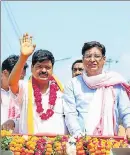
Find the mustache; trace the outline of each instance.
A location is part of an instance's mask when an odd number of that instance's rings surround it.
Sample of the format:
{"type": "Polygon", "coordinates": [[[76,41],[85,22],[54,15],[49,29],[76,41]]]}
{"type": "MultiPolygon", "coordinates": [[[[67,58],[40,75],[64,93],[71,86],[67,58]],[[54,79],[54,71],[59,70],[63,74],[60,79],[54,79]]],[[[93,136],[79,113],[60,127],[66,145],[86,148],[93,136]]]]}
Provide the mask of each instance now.
{"type": "Polygon", "coordinates": [[[48,75],[47,72],[43,72],[43,71],[38,74],[40,75],[48,75]]]}

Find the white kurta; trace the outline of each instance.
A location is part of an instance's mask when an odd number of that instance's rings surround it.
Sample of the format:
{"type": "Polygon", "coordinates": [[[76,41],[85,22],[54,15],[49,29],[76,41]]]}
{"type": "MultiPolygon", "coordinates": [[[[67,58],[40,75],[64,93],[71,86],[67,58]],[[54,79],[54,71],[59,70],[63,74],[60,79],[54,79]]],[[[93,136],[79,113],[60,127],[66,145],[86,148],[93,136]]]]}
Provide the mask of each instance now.
{"type": "MultiPolygon", "coordinates": [[[[102,95],[101,91],[103,91],[101,87],[100,89],[96,90],[96,91],[93,96],[93,98],[90,105],[89,106],[88,116],[85,123],[86,133],[89,135],[93,135],[94,130],[100,121],[102,105],[103,101],[102,100],[102,95]]],[[[105,93],[109,96],[108,97],[105,103],[104,108],[103,117],[104,121],[102,122],[104,122],[103,129],[103,135],[105,135],[114,136],[113,127],[113,122],[112,124],[113,120],[112,121],[113,117],[112,112],[114,102],[112,97],[109,95],[113,95],[112,94],[110,89],[107,89],[105,93]]]]}
{"type": "Polygon", "coordinates": [[[9,91],[5,91],[5,90],[1,88],[1,125],[8,120],[8,116],[9,106],[9,102],[10,98],[9,95],[9,91]]]}
{"type": "MultiPolygon", "coordinates": [[[[57,93],[57,97],[56,102],[54,109],[54,113],[52,117],[47,120],[41,120],[38,113],[36,111],[36,105],[34,101],[34,96],[32,93],[33,101],[33,112],[34,130],[34,134],[40,133],[49,134],[67,134],[68,132],[65,124],[63,112],[63,107],[62,98],[62,94],[59,90],[57,93]]],[[[19,94],[17,95],[16,96],[17,103],[20,105],[20,113],[19,128],[19,132],[23,134],[27,134],[28,133],[27,128],[27,117],[28,93],[28,81],[20,81],[19,84],[19,94]]],[[[46,92],[47,93],[42,94],[42,104],[44,110],[48,109],[48,104],[49,94],[50,88],[48,88],[46,92]]]]}

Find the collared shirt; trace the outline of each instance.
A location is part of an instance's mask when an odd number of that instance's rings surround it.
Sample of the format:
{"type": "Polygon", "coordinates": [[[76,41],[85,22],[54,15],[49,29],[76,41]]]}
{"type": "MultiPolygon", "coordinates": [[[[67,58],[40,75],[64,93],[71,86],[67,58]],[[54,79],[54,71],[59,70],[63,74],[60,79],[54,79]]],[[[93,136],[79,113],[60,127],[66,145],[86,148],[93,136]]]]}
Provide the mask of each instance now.
{"type": "MultiPolygon", "coordinates": [[[[65,118],[66,124],[70,133],[73,135],[78,135],[86,131],[87,129],[86,125],[85,127],[85,122],[88,115],[89,107],[90,104],[96,91],[96,89],[91,89],[87,86],[83,80],[81,75],[78,76],[74,78],[65,86],[63,98],[64,100],[64,108],[65,118]]],[[[115,101],[114,111],[116,118],[116,132],[118,132],[119,121],[119,117],[121,119],[125,128],[130,127],[130,101],[126,93],[126,92],[121,85],[116,85],[115,87],[114,85],[115,101]]]]}
{"type": "MultiPolygon", "coordinates": [[[[59,90],[57,93],[57,97],[56,102],[54,109],[54,113],[52,117],[51,117],[47,120],[41,120],[40,116],[39,115],[36,111],[36,106],[34,98],[34,94],[32,94],[33,103],[33,112],[34,130],[34,134],[40,133],[55,134],[67,134],[68,132],[67,128],[65,124],[63,112],[63,105],[62,98],[62,94],[59,90]]],[[[14,99],[16,100],[20,107],[20,112],[19,127],[19,133],[24,134],[28,134],[27,125],[27,118],[28,100],[28,81],[22,80],[23,81],[19,81],[19,93],[16,95],[14,95],[14,99]]],[[[50,87],[49,87],[46,92],[47,93],[42,94],[42,105],[44,110],[46,111],[47,108],[49,108],[48,105],[49,107],[48,103],[50,91],[50,87]]]]}

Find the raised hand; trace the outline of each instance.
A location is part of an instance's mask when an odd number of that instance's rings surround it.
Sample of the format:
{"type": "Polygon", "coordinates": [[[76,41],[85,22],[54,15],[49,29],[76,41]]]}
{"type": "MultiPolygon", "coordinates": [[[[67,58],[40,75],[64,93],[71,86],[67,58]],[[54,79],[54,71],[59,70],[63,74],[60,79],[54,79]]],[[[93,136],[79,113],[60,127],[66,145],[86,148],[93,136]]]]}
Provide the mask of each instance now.
{"type": "Polygon", "coordinates": [[[32,36],[29,36],[27,33],[22,36],[24,37],[20,39],[20,44],[21,48],[20,51],[21,49],[21,54],[28,57],[29,56],[34,52],[36,45],[32,43],[32,36]]]}

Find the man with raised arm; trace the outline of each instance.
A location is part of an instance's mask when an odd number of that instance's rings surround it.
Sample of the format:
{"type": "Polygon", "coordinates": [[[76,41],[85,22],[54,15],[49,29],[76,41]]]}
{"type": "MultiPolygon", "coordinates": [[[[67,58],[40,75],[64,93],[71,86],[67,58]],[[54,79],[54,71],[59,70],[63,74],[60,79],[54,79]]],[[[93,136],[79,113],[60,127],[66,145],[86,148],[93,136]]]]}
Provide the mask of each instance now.
{"type": "MultiPolygon", "coordinates": [[[[43,50],[41,49],[34,52],[35,48],[35,46],[32,42],[32,37],[27,34],[26,33],[20,41],[21,48],[21,52],[20,57],[16,65],[12,71],[9,79],[9,83],[11,91],[12,91],[16,98],[17,102],[20,106],[21,112],[19,123],[19,133],[26,134],[39,134],[41,133],[46,135],[49,134],[54,134],[54,135],[58,134],[62,135],[63,134],[67,134],[67,130],[64,121],[63,109],[62,98],[62,93],[59,86],[56,81],[53,77],[52,75],[53,71],[53,67],[55,60],[53,54],[47,50],[43,50]],[[32,58],[32,64],[31,69],[32,75],[29,79],[28,81],[23,81],[25,80],[20,81],[20,76],[23,68],[27,60],[32,53],[33,53],[32,58]]],[[[15,125],[15,121],[9,119],[8,123],[3,124],[3,128],[7,128],[9,124],[14,123],[15,125]]]]}

